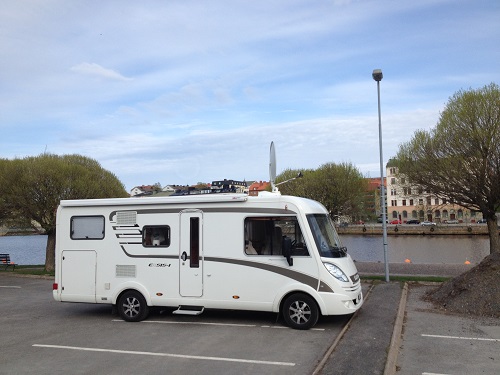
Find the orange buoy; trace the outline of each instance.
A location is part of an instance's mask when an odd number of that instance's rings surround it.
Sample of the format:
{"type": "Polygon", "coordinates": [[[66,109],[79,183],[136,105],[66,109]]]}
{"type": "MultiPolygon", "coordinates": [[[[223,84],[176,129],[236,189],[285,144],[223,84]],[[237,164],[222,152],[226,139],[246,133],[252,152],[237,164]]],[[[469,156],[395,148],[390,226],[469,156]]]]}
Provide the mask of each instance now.
{"type": "Polygon", "coordinates": [[[406,260],[405,258],[405,263],[411,263],[411,260],[407,258],[406,260]]]}
{"type": "Polygon", "coordinates": [[[468,260],[467,259],[464,263],[464,264],[469,265],[472,263],[468,260]]]}

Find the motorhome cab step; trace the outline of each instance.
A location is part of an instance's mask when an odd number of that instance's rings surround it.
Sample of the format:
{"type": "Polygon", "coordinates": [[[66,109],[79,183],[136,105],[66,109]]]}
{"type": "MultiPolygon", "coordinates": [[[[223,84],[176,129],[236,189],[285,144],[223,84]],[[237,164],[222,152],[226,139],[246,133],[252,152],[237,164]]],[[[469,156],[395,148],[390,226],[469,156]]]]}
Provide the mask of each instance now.
{"type": "Polygon", "coordinates": [[[354,313],[363,303],[359,277],[353,261],[342,245],[326,209],[318,202],[303,198],[282,195],[277,191],[252,196],[241,194],[210,194],[191,196],[81,200],[62,200],[57,212],[56,265],[53,295],[57,301],[113,304],[125,321],[139,321],[147,318],[149,310],[152,306],[177,307],[176,314],[199,314],[205,309],[222,309],[267,311],[281,314],[286,324],[297,329],[307,329],[315,325],[320,315],[340,315],[354,313]]]}

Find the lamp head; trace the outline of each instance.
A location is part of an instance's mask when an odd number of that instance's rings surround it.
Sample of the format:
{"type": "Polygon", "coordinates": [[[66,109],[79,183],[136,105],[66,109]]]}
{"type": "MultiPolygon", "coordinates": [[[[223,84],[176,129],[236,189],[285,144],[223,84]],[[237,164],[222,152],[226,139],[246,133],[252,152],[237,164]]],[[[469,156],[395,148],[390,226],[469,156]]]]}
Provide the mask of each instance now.
{"type": "Polygon", "coordinates": [[[374,70],[373,71],[372,76],[375,81],[380,82],[382,80],[383,76],[382,70],[380,69],[376,69],[374,70]]]}

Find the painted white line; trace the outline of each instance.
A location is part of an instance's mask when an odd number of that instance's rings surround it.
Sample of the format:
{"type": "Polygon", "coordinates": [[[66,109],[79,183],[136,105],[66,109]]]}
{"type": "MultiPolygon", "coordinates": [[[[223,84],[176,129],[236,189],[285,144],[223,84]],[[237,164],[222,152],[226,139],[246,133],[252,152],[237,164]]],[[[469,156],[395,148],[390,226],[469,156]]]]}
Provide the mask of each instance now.
{"type": "Polygon", "coordinates": [[[424,375],[449,375],[447,374],[435,373],[431,373],[425,372],[421,374],[424,375]]]}
{"type": "MultiPolygon", "coordinates": [[[[238,324],[221,323],[199,322],[193,322],[171,321],[159,321],[148,320],[144,321],[141,321],[141,323],[146,323],[167,324],[175,324],[196,325],[205,325],[224,326],[245,327],[256,327],[256,325],[238,324]]],[[[118,322],[126,322],[123,320],[119,319],[115,319],[111,321],[118,322]]]]}
{"type": "Polygon", "coordinates": [[[8,288],[17,289],[21,289],[21,287],[19,286],[0,286],[0,288],[8,288]]]}
{"type": "Polygon", "coordinates": [[[479,341],[483,341],[500,342],[500,339],[481,338],[469,337],[446,336],[442,335],[438,335],[422,334],[421,336],[425,337],[442,338],[451,339],[468,340],[479,341]]]}
{"type": "MultiPolygon", "coordinates": [[[[274,326],[262,325],[262,326],[247,324],[240,324],[222,323],[200,322],[192,322],[170,321],[157,321],[148,320],[144,321],[141,321],[141,323],[167,324],[174,324],[197,325],[207,325],[218,326],[241,327],[255,327],[275,329],[290,329],[289,327],[281,326],[274,326]]],[[[311,328],[310,331],[325,331],[325,328],[311,328]]],[[[118,319],[114,319],[113,322],[125,322],[124,320],[118,319]]]]}
{"type": "Polygon", "coordinates": [[[159,353],[151,352],[133,351],[106,349],[96,348],[78,347],[70,346],[52,345],[34,344],[31,346],[35,347],[71,350],[95,352],[101,352],[121,354],[126,354],[152,356],[169,357],[189,359],[193,359],[217,361],[260,364],[282,366],[295,366],[295,363],[288,362],[266,361],[253,360],[232,358],[218,357],[195,356],[191,355],[186,355],[167,353],[159,353]]]}

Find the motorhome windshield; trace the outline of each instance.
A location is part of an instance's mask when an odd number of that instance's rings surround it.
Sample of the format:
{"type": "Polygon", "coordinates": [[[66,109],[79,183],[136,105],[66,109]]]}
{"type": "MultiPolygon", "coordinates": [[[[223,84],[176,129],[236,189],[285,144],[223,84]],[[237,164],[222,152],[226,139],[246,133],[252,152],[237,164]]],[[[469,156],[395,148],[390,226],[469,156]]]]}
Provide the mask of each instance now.
{"type": "Polygon", "coordinates": [[[332,222],[328,215],[322,214],[309,214],[307,217],[316,245],[321,257],[336,258],[347,257],[346,247],[342,247],[339,236],[335,230],[332,222]]]}

